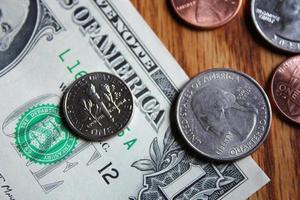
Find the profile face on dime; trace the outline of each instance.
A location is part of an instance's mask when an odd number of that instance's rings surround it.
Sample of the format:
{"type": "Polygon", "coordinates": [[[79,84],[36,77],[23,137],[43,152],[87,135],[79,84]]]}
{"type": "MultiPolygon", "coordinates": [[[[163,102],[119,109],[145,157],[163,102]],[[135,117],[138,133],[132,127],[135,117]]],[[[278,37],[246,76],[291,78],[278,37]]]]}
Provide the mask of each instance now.
{"type": "Polygon", "coordinates": [[[300,124],[300,56],[295,56],[282,63],[275,72],[272,81],[271,89],[274,102],[278,109],[288,118],[294,122],[300,124]]]}
{"type": "Polygon", "coordinates": [[[80,136],[88,140],[95,141],[100,141],[107,137],[114,135],[123,130],[129,122],[133,113],[133,98],[129,89],[121,79],[111,74],[100,72],[96,72],[84,76],[76,80],[67,91],[64,98],[63,105],[63,111],[67,122],[72,130],[76,132],[80,136]]]}
{"type": "Polygon", "coordinates": [[[241,6],[242,0],[172,0],[172,5],[176,12],[183,20],[192,25],[201,28],[215,28],[223,25],[227,23],[236,16],[241,6]]]}
{"type": "Polygon", "coordinates": [[[187,142],[197,151],[201,154],[214,160],[227,161],[239,159],[248,155],[259,147],[265,139],[269,130],[271,122],[271,108],[267,97],[263,90],[256,81],[244,74],[226,69],[217,69],[202,73],[190,81],[179,96],[177,107],[177,120],[179,128],[187,142]]]}
{"type": "Polygon", "coordinates": [[[300,1],[298,0],[252,0],[252,16],[254,20],[255,25],[264,38],[270,43],[276,47],[286,51],[296,53],[300,52],[300,1]]]}

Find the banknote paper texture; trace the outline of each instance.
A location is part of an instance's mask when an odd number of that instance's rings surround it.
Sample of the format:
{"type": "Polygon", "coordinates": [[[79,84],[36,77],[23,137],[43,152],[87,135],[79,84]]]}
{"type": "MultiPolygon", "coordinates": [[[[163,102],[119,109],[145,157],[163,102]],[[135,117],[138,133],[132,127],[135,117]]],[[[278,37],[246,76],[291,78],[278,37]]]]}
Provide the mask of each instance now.
{"type": "Polygon", "coordinates": [[[0,127],[0,200],[12,199],[21,200],[43,199],[52,200],[110,199],[114,200],[137,199],[157,200],[184,199],[245,199],[268,182],[268,178],[250,157],[235,163],[215,165],[195,157],[193,153],[185,151],[175,133],[170,127],[170,118],[171,104],[175,101],[178,91],[189,79],[132,6],[128,0],[25,0],[21,3],[17,0],[2,0],[0,4],[1,14],[0,23],[7,23],[0,31],[0,127]],[[102,142],[91,143],[78,139],[66,129],[60,115],[60,100],[64,90],[76,79],[88,73],[97,71],[106,72],[119,76],[132,91],[135,102],[134,116],[128,127],[117,136],[102,142]],[[13,17],[10,13],[18,13],[13,17]]]}

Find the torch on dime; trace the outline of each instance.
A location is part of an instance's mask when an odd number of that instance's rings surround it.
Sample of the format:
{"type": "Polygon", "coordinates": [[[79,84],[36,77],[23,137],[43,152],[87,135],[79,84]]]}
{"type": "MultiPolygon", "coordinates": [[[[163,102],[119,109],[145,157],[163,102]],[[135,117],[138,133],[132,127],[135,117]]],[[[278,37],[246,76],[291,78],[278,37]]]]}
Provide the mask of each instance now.
{"type": "Polygon", "coordinates": [[[84,76],[76,80],[67,91],[63,100],[63,111],[67,123],[72,130],[79,136],[85,139],[93,141],[100,141],[121,131],[127,126],[133,114],[133,98],[131,92],[124,82],[121,79],[114,75],[102,72],[96,72],[84,76]]]}
{"type": "Polygon", "coordinates": [[[179,129],[187,143],[189,145],[200,154],[211,159],[218,161],[230,161],[240,159],[247,156],[256,150],[265,140],[268,134],[270,128],[272,115],[269,101],[267,96],[259,84],[252,78],[246,74],[228,69],[215,69],[204,72],[200,74],[189,82],[182,91],[178,99],[176,111],[176,118],[179,129]]]}

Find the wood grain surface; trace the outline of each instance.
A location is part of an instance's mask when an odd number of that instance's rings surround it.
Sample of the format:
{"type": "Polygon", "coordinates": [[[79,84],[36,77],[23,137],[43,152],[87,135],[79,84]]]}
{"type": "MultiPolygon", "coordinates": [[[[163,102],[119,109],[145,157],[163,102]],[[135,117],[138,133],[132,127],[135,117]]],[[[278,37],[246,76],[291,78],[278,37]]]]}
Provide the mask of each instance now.
{"type": "MultiPolygon", "coordinates": [[[[256,31],[253,25],[250,13],[250,1],[244,1],[241,9],[237,17],[232,21],[226,25],[218,29],[207,31],[196,30],[187,26],[176,17],[169,4],[169,0],[130,0],[134,5],[161,40],[190,77],[192,77],[205,70],[216,67],[229,67],[247,73],[256,79],[266,90],[269,94],[270,80],[274,71],[279,64],[292,55],[285,54],[274,49],[266,44],[256,31]]],[[[279,114],[273,105],[273,116],[272,127],[269,136],[263,146],[256,152],[252,155],[255,160],[271,179],[271,182],[251,197],[250,200],[300,200],[300,160],[299,156],[300,150],[300,126],[294,125],[290,123],[279,114]]]]}

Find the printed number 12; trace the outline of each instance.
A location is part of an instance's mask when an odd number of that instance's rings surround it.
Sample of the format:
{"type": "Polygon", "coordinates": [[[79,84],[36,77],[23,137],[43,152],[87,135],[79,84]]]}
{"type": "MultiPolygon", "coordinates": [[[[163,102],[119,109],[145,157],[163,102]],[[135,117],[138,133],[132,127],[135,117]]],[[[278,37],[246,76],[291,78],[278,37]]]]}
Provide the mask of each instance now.
{"type": "MultiPolygon", "coordinates": [[[[119,177],[119,173],[117,169],[113,168],[110,169],[111,172],[109,173],[104,173],[102,176],[102,177],[106,183],[107,184],[109,185],[110,183],[111,182],[107,179],[115,179],[119,177]]],[[[112,162],[109,163],[101,169],[99,170],[98,171],[99,174],[102,174],[102,172],[107,171],[108,171],[108,168],[112,166],[112,162]]]]}

